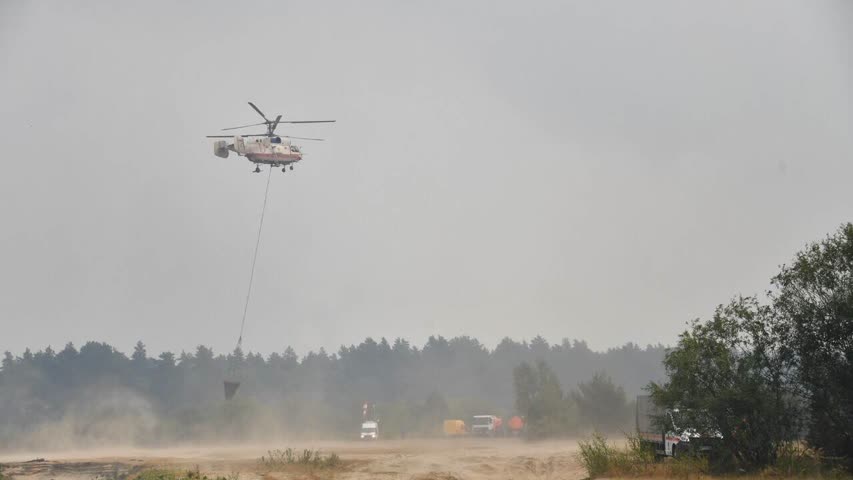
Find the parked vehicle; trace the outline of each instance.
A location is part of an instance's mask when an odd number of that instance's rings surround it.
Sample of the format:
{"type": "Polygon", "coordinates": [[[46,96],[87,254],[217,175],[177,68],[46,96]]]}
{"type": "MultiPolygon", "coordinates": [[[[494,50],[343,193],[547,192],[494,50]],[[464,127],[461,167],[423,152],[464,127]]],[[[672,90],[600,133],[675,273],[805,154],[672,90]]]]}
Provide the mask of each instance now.
{"type": "Polygon", "coordinates": [[[463,420],[455,419],[448,419],[443,421],[443,431],[445,436],[454,437],[463,436],[468,433],[466,425],[463,420]]]}
{"type": "Polygon", "coordinates": [[[636,404],[636,423],[637,433],[643,443],[654,449],[656,455],[675,457],[686,452],[699,453],[707,453],[713,450],[721,437],[720,433],[702,434],[696,429],[686,425],[678,409],[662,409],[654,404],[650,396],[638,396],[636,404]]]}
{"type": "Polygon", "coordinates": [[[367,421],[362,423],[360,435],[360,439],[365,440],[378,440],[379,436],[379,429],[378,422],[374,421],[367,421]]]}
{"type": "Polygon", "coordinates": [[[473,435],[488,436],[492,437],[503,434],[503,426],[501,418],[493,415],[474,415],[471,424],[471,432],[473,435]]]}
{"type": "Polygon", "coordinates": [[[513,416],[508,420],[507,424],[507,428],[510,433],[514,435],[519,435],[522,431],[524,427],[525,423],[523,418],[519,416],[513,416]]]}

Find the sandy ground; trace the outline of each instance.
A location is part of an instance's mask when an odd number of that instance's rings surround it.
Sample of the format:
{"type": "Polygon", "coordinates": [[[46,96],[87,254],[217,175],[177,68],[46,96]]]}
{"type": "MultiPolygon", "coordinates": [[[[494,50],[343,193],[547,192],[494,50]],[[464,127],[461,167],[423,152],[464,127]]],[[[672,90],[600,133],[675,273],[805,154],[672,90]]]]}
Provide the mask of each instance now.
{"type": "Polygon", "coordinates": [[[404,441],[350,442],[296,442],[246,446],[187,447],[164,449],[120,449],[79,452],[14,454],[0,457],[5,474],[17,479],[61,479],[65,480],[118,478],[150,468],[161,468],[178,470],[199,468],[206,475],[238,476],[239,480],[284,480],[304,478],[445,480],[458,479],[583,479],[586,475],[575,459],[577,444],[571,441],[532,443],[517,439],[413,439],[404,441]],[[344,467],[332,471],[312,471],[297,470],[268,471],[257,460],[270,449],[320,449],[325,453],[337,453],[344,461],[344,467]]]}

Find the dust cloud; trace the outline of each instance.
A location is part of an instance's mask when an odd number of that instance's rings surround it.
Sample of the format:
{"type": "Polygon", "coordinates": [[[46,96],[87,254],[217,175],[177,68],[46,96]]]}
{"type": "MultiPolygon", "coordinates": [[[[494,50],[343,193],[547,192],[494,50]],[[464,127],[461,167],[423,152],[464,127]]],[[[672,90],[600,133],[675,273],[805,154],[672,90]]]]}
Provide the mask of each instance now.
{"type": "Polygon", "coordinates": [[[132,445],[146,442],[156,431],[160,422],[148,400],[127,389],[110,389],[89,390],[68,404],[67,408],[60,419],[39,424],[26,431],[21,431],[16,435],[14,447],[29,449],[36,447],[43,449],[55,451],[70,449],[91,448],[109,445],[132,445]]]}
{"type": "Polygon", "coordinates": [[[26,464],[23,457],[0,459],[7,462],[7,472],[18,478],[34,479],[51,478],[71,480],[105,472],[134,473],[150,468],[178,470],[199,468],[206,475],[237,476],[242,480],[305,478],[304,472],[284,469],[265,469],[257,460],[270,449],[287,447],[316,449],[340,455],[342,462],[338,468],[309,477],[363,480],[375,478],[433,480],[508,478],[519,479],[581,479],[587,475],[576,460],[577,444],[571,440],[540,442],[528,442],[515,438],[493,439],[452,439],[438,438],[371,442],[343,441],[303,441],[287,445],[277,442],[223,446],[179,447],[160,449],[104,449],[88,451],[84,454],[71,453],[26,464]]]}

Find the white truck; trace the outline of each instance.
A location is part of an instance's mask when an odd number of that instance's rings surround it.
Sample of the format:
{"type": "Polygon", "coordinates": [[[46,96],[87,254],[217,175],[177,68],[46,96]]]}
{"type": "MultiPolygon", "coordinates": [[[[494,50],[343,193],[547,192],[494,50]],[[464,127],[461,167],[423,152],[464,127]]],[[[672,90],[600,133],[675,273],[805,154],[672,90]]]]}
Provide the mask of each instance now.
{"type": "Polygon", "coordinates": [[[474,415],[472,418],[470,430],[473,435],[486,436],[492,437],[503,434],[502,419],[499,417],[492,415],[474,415]]]}
{"type": "Polygon", "coordinates": [[[374,421],[366,421],[361,424],[360,439],[365,440],[378,440],[379,436],[379,429],[378,422],[374,421]]]}
{"type": "Polygon", "coordinates": [[[722,437],[719,433],[708,435],[702,435],[696,429],[685,426],[681,420],[678,409],[662,409],[655,404],[649,395],[637,396],[636,407],[636,425],[637,433],[643,443],[654,449],[656,456],[664,456],[675,457],[688,452],[701,454],[711,452],[722,437]]]}

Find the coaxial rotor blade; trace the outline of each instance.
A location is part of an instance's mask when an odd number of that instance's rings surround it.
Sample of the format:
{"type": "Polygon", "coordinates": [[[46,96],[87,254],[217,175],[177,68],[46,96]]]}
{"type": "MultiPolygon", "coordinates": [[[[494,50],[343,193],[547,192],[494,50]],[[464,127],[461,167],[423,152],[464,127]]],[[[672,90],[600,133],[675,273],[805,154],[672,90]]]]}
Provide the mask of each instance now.
{"type": "Polygon", "coordinates": [[[253,109],[258,112],[263,119],[267,122],[270,122],[270,120],[262,113],[258,107],[251,102],[248,102],[248,103],[253,109]]]}
{"type": "Polygon", "coordinates": [[[262,122],[264,123],[259,123],[241,126],[225,128],[221,130],[223,131],[232,130],[250,127],[263,125],[267,125],[267,122],[262,122]]]}
{"type": "Polygon", "coordinates": [[[293,139],[303,140],[318,141],[324,141],[324,139],[320,138],[315,138],[301,137],[286,135],[279,135],[277,136],[293,139]]]}
{"type": "Polygon", "coordinates": [[[311,120],[309,121],[281,121],[277,123],[281,123],[296,124],[319,123],[333,123],[337,121],[335,120],[311,120]]]}
{"type": "MultiPolygon", "coordinates": [[[[239,135],[237,136],[246,137],[257,137],[268,136],[270,135],[265,133],[263,134],[249,134],[239,135]]],[[[206,138],[233,138],[236,136],[234,135],[219,135],[215,136],[206,136],[206,138]]]]}
{"type": "Polygon", "coordinates": [[[273,122],[269,128],[269,132],[274,132],[281,119],[282,115],[278,115],[274,122],[273,122]]]}

